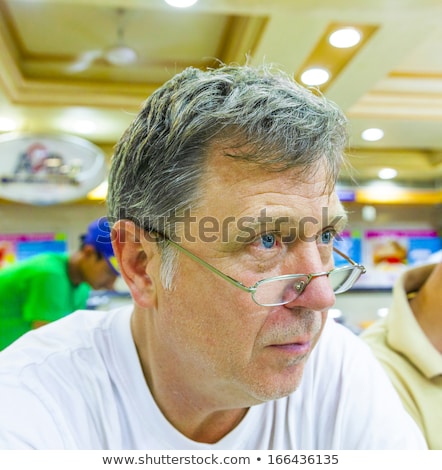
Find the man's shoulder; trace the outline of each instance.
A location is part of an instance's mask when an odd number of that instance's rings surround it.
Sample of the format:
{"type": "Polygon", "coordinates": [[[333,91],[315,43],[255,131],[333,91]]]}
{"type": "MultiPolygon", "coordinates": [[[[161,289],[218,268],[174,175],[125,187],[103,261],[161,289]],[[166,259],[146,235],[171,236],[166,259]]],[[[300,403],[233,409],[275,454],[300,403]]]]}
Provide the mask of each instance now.
{"type": "Polygon", "coordinates": [[[34,448],[73,448],[94,446],[101,449],[103,436],[94,426],[103,422],[118,431],[118,404],[119,394],[114,392],[117,386],[121,392],[131,375],[128,371],[136,356],[135,346],[131,346],[130,321],[131,308],[123,308],[106,312],[92,311],[78,311],[66,317],[27,334],[0,353],[0,448],[3,444],[15,449],[28,444],[34,448]],[[18,445],[14,440],[18,436],[18,445]],[[44,434],[37,430],[44,429],[44,434]]]}
{"type": "Polygon", "coordinates": [[[89,355],[100,354],[100,348],[104,347],[107,338],[114,322],[121,317],[129,323],[130,310],[126,308],[121,308],[106,312],[82,310],[77,311],[61,319],[25,334],[0,353],[0,375],[6,371],[18,376],[20,371],[46,367],[49,363],[53,364],[58,361],[68,363],[70,358],[85,351],[89,351],[89,355]]]}
{"type": "Polygon", "coordinates": [[[387,449],[424,448],[424,442],[415,424],[404,410],[390,380],[369,346],[356,334],[346,327],[330,319],[326,324],[322,335],[306,366],[304,378],[300,388],[301,394],[293,393],[291,399],[298,410],[311,409],[307,422],[311,419],[314,423],[311,433],[319,433],[325,426],[335,426],[335,431],[339,430],[342,442],[332,444],[323,436],[330,448],[354,449],[387,449]],[[367,433],[367,426],[377,429],[376,433],[367,433]],[[317,415],[318,403],[321,403],[321,413],[317,415]],[[388,423],[385,416],[389,416],[388,423]]]}
{"type": "Polygon", "coordinates": [[[375,359],[370,349],[359,336],[347,327],[330,318],[327,321],[321,336],[307,363],[306,371],[313,377],[316,383],[322,382],[326,383],[328,380],[348,381],[353,369],[360,369],[361,365],[370,369],[375,361],[375,359]]]}
{"type": "Polygon", "coordinates": [[[66,253],[41,253],[43,254],[36,255],[30,258],[26,261],[29,267],[29,268],[36,267],[48,271],[56,271],[63,270],[64,273],[70,256],[66,253]]]}
{"type": "Polygon", "coordinates": [[[66,266],[69,257],[68,254],[62,253],[43,253],[15,262],[1,269],[1,273],[2,277],[9,277],[13,275],[20,276],[27,275],[38,272],[40,274],[48,273],[49,274],[53,273],[59,275],[66,272],[66,266]]]}
{"type": "Polygon", "coordinates": [[[366,347],[357,334],[344,325],[339,323],[330,317],[326,322],[324,329],[318,344],[319,350],[328,351],[331,347],[335,352],[336,354],[345,355],[348,351],[354,348],[366,347]]]}

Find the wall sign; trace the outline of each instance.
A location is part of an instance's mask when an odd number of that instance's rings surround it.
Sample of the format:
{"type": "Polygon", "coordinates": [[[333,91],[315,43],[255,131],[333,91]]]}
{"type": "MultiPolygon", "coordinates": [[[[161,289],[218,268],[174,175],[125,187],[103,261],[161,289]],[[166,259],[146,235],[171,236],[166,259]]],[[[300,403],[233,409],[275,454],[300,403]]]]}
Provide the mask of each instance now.
{"type": "Polygon", "coordinates": [[[55,233],[50,232],[46,233],[31,233],[9,234],[0,234],[0,269],[16,262],[21,261],[37,254],[48,252],[64,253],[68,251],[67,235],[63,233],[55,233]]]}
{"type": "MultiPolygon", "coordinates": [[[[345,230],[335,242],[337,247],[357,262],[363,264],[368,271],[355,283],[355,288],[366,289],[391,289],[400,274],[414,265],[425,263],[434,254],[442,250],[442,241],[437,231],[431,228],[399,228],[388,227],[384,228],[360,230],[345,230]]],[[[339,266],[347,264],[340,256],[334,255],[335,265],[339,266]]]]}
{"type": "Polygon", "coordinates": [[[90,191],[96,187],[104,180],[106,171],[105,156],[101,150],[90,142],[76,136],[62,135],[14,134],[0,135],[0,197],[13,201],[37,205],[47,205],[67,202],[83,198],[90,191]]]}

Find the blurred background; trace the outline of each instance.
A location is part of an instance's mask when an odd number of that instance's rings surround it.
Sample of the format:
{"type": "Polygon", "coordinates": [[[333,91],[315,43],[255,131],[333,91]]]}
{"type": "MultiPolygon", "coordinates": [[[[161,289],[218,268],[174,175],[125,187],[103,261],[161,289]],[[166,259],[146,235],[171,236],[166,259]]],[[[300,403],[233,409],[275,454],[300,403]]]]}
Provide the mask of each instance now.
{"type": "MultiPolygon", "coordinates": [[[[172,5],[163,0],[0,0],[0,267],[44,250],[75,250],[78,246],[78,238],[90,220],[105,214],[106,177],[114,145],[150,93],[184,67],[216,67],[219,61],[257,64],[269,61],[284,69],[304,85],[315,87],[343,108],[350,121],[351,142],[347,151],[353,170],[342,172],[337,190],[350,216],[350,225],[339,243],[353,258],[367,266],[368,272],[352,291],[339,297],[332,315],[358,331],[387,311],[394,279],[408,266],[428,261],[442,249],[442,3],[438,0],[199,0],[192,5],[172,5]]],[[[91,306],[105,309],[130,300],[125,286],[119,283],[117,293],[97,292],[91,298],[91,306]]]]}

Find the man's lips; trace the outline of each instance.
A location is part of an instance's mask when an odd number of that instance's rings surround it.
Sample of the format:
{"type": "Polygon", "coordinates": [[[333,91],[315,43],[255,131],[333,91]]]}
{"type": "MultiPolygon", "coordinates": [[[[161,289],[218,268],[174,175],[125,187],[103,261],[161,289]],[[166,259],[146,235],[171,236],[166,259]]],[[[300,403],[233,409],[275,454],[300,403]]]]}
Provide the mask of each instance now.
{"type": "Polygon", "coordinates": [[[310,351],[311,347],[311,341],[299,341],[295,342],[289,342],[285,343],[273,344],[269,345],[269,348],[279,351],[297,355],[305,355],[310,351]]]}

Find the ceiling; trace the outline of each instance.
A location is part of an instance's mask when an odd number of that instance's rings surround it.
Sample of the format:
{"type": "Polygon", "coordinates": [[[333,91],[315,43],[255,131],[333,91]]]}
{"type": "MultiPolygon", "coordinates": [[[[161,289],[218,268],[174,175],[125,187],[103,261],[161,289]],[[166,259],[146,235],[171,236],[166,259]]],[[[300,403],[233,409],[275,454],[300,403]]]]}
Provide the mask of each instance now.
{"type": "Polygon", "coordinates": [[[0,120],[14,119],[19,131],[49,133],[69,133],[85,138],[99,146],[110,156],[113,146],[149,94],[175,73],[190,65],[198,67],[214,66],[215,61],[244,63],[247,56],[252,64],[271,62],[277,64],[297,78],[307,65],[318,65],[321,60],[332,72],[331,80],[320,89],[324,94],[342,107],[349,118],[351,135],[349,154],[356,180],[362,182],[375,178],[379,169],[388,166],[398,170],[397,180],[411,187],[428,187],[440,195],[442,183],[442,1],[436,0],[200,0],[191,8],[174,8],[159,0],[0,0],[0,120]],[[359,46],[343,51],[326,46],[325,36],[334,25],[357,26],[368,33],[359,46]],[[113,66],[104,59],[105,50],[121,41],[135,49],[139,58],[134,65],[113,66]],[[361,137],[361,131],[373,127],[382,128],[385,136],[379,142],[366,142],[361,137]]]}

